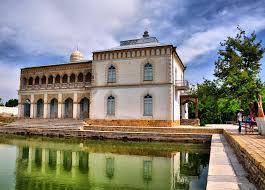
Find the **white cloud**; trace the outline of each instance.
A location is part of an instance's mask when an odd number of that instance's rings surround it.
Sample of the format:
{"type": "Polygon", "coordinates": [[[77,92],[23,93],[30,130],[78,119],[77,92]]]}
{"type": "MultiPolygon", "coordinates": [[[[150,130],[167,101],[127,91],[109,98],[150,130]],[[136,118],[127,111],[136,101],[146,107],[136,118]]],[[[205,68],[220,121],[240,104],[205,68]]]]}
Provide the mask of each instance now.
{"type": "Polygon", "coordinates": [[[19,79],[20,70],[18,66],[4,64],[4,63],[0,61],[0,98],[1,98],[5,101],[6,101],[12,98],[17,98],[17,94],[16,90],[18,90],[19,82],[18,83],[19,79]]]}
{"type": "MultiPolygon", "coordinates": [[[[129,25],[137,11],[138,1],[132,0],[118,0],[112,1],[106,0],[102,1],[92,0],[88,1],[84,0],[74,1],[57,1],[49,0],[43,1],[29,0],[19,3],[11,0],[1,4],[0,13],[0,31],[4,30],[7,28],[12,31],[16,31],[16,35],[12,34],[12,38],[14,38],[16,43],[26,51],[30,53],[51,53],[55,54],[66,55],[75,48],[77,43],[79,43],[81,48],[87,56],[92,51],[96,49],[104,48],[116,45],[115,33],[122,30],[125,27],[129,25]]],[[[0,41],[3,36],[0,36],[0,41]]]]}
{"type": "Polygon", "coordinates": [[[185,64],[188,64],[199,56],[207,53],[218,48],[220,44],[220,42],[224,41],[228,36],[233,36],[235,35],[237,31],[236,26],[240,26],[240,27],[248,32],[252,32],[255,28],[256,33],[257,32],[265,28],[265,19],[264,17],[258,18],[260,17],[245,16],[236,23],[236,22],[231,23],[207,29],[206,31],[200,32],[195,33],[181,45],[178,51],[182,60],[185,64]]]}

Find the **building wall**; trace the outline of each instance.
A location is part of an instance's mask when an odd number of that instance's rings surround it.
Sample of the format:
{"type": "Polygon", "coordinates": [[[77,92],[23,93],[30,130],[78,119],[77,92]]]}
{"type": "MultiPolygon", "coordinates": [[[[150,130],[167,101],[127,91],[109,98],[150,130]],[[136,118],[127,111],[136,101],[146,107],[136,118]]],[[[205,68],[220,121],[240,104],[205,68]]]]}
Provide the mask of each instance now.
{"type": "Polygon", "coordinates": [[[114,65],[116,69],[116,81],[115,85],[141,84],[152,83],[152,84],[157,83],[166,83],[170,82],[169,77],[170,68],[171,62],[171,55],[162,55],[160,56],[153,56],[141,58],[132,58],[113,60],[93,61],[94,79],[94,85],[99,86],[108,85],[112,85],[107,83],[107,79],[108,69],[110,65],[114,65]],[[152,64],[153,68],[153,81],[143,81],[143,70],[146,63],[152,64]]]}
{"type": "MultiPolygon", "coordinates": [[[[180,96],[182,92],[182,91],[175,88],[175,86],[173,86],[172,89],[173,98],[172,99],[173,107],[172,105],[174,121],[176,120],[180,120],[181,105],[180,102],[180,96]]],[[[183,81],[184,79],[184,69],[180,61],[176,55],[171,56],[173,57],[172,61],[173,61],[174,82],[179,81],[183,81]]]]}
{"type": "Polygon", "coordinates": [[[21,76],[21,83],[28,80],[33,76],[33,82],[36,77],[41,78],[45,73],[46,77],[46,84],[34,85],[22,86],[19,92],[19,115],[24,116],[23,102],[28,99],[32,102],[30,118],[36,117],[36,103],[41,97],[44,101],[44,118],[49,118],[50,100],[49,96],[54,95],[58,100],[58,117],[61,118],[64,114],[64,103],[65,97],[69,96],[73,100],[74,106],[73,113],[73,118],[78,118],[80,103],[80,94],[89,93],[86,97],[90,100],[90,119],[111,119],[148,120],[180,121],[180,91],[175,88],[175,80],[183,80],[183,73],[184,69],[181,62],[170,45],[166,47],[155,47],[139,49],[134,49],[109,52],[94,53],[92,62],[73,64],[53,65],[55,66],[22,69],[21,76]],[[143,97],[148,94],[153,97],[153,116],[143,116],[143,97]],[[80,72],[84,72],[84,76],[91,71],[92,74],[90,82],[78,82],[70,83],[70,74],[75,72],[76,78],[80,72]],[[115,96],[115,116],[106,116],[107,108],[107,97],[111,95],[115,96]],[[153,76],[153,81],[144,81],[144,65],[147,63],[152,64],[153,76]],[[108,83],[108,69],[112,64],[116,69],[116,82],[112,83],[108,83]],[[62,83],[62,79],[64,74],[68,74],[67,83],[62,83]],[[50,73],[53,77],[53,84],[47,84],[50,73]],[[55,83],[55,76],[60,73],[60,83],[55,83]]]}
{"type": "Polygon", "coordinates": [[[155,86],[133,87],[128,87],[106,88],[99,88],[92,90],[91,95],[92,93],[91,108],[91,113],[90,118],[93,119],[106,119],[104,118],[113,119],[144,119],[167,120],[171,120],[170,113],[170,103],[169,94],[171,89],[170,85],[164,85],[162,86],[155,86]],[[148,94],[151,95],[153,99],[153,116],[143,116],[143,97],[148,94]],[[115,97],[115,116],[107,116],[107,97],[111,95],[115,97]]]}

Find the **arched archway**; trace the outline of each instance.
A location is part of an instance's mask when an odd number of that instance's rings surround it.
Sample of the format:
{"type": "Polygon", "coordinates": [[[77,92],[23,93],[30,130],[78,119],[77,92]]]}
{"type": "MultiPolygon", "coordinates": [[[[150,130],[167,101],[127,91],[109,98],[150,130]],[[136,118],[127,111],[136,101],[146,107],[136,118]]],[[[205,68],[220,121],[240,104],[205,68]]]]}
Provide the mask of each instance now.
{"type": "Polygon", "coordinates": [[[80,104],[80,118],[84,119],[85,118],[89,118],[89,103],[90,105],[89,99],[85,97],[86,98],[81,99],[80,104]]]}
{"type": "Polygon", "coordinates": [[[57,118],[58,116],[58,100],[55,98],[51,100],[50,105],[50,118],[57,118]]]}
{"type": "Polygon", "coordinates": [[[40,81],[40,79],[38,75],[35,79],[35,85],[39,85],[40,81]]]}
{"type": "Polygon", "coordinates": [[[24,117],[30,117],[30,104],[31,104],[30,100],[27,99],[24,103],[24,117]]]}
{"type": "Polygon", "coordinates": [[[64,103],[64,118],[73,118],[73,100],[71,98],[67,98],[64,103]]]}
{"type": "Polygon", "coordinates": [[[92,76],[90,72],[88,72],[85,76],[85,82],[87,83],[91,83],[92,76]]]}
{"type": "Polygon", "coordinates": [[[78,82],[83,82],[83,73],[80,73],[78,76],[78,82]]]}
{"type": "Polygon", "coordinates": [[[46,84],[46,76],[42,76],[41,81],[42,86],[44,84],[46,84]]]}
{"type": "Polygon", "coordinates": [[[27,85],[27,78],[24,77],[23,79],[22,86],[24,89],[27,85]]]}
{"type": "Polygon", "coordinates": [[[76,77],[75,74],[71,74],[70,77],[70,83],[74,83],[76,81],[76,77]]]}
{"type": "Polygon", "coordinates": [[[44,101],[41,99],[40,98],[37,102],[37,118],[43,118],[44,108],[44,101]]]}
{"type": "Polygon", "coordinates": [[[64,74],[62,78],[62,83],[67,83],[68,81],[68,75],[66,74],[64,74]]]}

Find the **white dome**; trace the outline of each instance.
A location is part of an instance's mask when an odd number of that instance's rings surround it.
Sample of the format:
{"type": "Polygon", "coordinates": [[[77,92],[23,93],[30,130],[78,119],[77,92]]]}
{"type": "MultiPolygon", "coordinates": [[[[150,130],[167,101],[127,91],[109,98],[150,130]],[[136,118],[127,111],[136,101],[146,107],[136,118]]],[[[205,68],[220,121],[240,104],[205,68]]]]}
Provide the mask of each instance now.
{"type": "Polygon", "coordinates": [[[75,62],[83,60],[83,58],[84,58],[82,53],[80,51],[76,50],[75,51],[71,53],[70,58],[70,62],[75,62]]]}

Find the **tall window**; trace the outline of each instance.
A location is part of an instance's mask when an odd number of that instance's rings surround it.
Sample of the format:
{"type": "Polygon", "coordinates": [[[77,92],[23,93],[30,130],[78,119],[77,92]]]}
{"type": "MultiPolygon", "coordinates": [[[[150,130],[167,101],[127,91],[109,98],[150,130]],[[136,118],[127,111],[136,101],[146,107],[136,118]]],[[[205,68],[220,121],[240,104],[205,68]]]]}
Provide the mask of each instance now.
{"type": "Polygon", "coordinates": [[[144,116],[152,116],[153,114],[153,107],[152,96],[148,95],[147,94],[144,98],[144,116]]]}
{"type": "Polygon", "coordinates": [[[115,115],[115,98],[113,96],[109,96],[107,99],[107,115],[115,115]]]}
{"type": "Polygon", "coordinates": [[[148,63],[144,65],[144,80],[147,81],[152,81],[153,79],[153,72],[152,65],[149,63],[148,63]]]}
{"type": "Polygon", "coordinates": [[[108,81],[109,83],[113,83],[116,82],[116,69],[112,64],[108,69],[108,81]]]}

